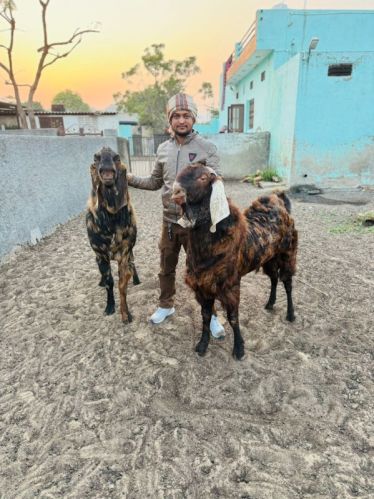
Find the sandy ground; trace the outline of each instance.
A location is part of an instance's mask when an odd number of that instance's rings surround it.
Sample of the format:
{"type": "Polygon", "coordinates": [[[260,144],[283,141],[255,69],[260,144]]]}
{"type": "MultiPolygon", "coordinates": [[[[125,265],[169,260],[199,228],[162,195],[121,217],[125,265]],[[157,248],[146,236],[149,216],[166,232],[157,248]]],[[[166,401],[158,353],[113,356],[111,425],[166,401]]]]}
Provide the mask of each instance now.
{"type": "MultiPolygon", "coordinates": [[[[36,246],[22,248],[0,267],[0,381],[0,498],[242,498],[253,499],[374,497],[373,338],[374,329],[373,290],[374,232],[337,230],[355,213],[374,208],[374,198],[365,206],[350,204],[323,204],[319,198],[295,199],[292,206],[300,237],[298,269],[294,287],[296,322],[290,325],[285,319],[286,307],[284,290],[280,288],[277,305],[271,314],[263,309],[269,290],[268,278],[261,274],[245,276],[242,283],[241,323],[248,353],[242,362],[233,361],[231,331],[223,342],[211,341],[207,356],[200,359],[193,350],[200,334],[200,311],[192,295],[183,282],[183,256],[180,263],[175,316],[157,328],[147,322],[158,300],[158,242],[161,214],[160,192],[131,191],[138,216],[139,239],[134,253],[142,284],[129,289],[129,304],[135,320],[129,327],[121,324],[118,308],[114,316],[104,317],[105,290],[98,287],[99,275],[85,232],[83,215],[70,221],[36,246]]],[[[229,183],[226,190],[243,208],[256,193],[249,185],[229,183]]]]}

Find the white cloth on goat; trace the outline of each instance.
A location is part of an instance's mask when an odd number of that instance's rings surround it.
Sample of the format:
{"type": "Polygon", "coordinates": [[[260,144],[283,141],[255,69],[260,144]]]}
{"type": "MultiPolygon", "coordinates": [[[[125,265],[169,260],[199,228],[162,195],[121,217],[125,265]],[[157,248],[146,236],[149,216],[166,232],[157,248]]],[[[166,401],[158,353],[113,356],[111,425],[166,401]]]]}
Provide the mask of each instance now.
{"type": "Polygon", "coordinates": [[[212,186],[212,191],[210,199],[210,212],[212,224],[210,228],[210,232],[216,232],[216,225],[225,218],[229,216],[230,212],[229,207],[224,188],[224,185],[222,181],[217,179],[212,186]]]}

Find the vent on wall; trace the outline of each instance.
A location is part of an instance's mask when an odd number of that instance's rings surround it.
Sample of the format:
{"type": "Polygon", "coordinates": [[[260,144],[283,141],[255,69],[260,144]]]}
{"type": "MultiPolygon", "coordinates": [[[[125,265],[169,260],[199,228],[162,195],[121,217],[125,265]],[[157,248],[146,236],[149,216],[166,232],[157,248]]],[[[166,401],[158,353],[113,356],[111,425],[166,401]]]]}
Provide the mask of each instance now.
{"type": "Polygon", "coordinates": [[[328,70],[328,76],[350,76],[352,73],[352,64],[335,64],[333,65],[329,65],[328,70]]]}

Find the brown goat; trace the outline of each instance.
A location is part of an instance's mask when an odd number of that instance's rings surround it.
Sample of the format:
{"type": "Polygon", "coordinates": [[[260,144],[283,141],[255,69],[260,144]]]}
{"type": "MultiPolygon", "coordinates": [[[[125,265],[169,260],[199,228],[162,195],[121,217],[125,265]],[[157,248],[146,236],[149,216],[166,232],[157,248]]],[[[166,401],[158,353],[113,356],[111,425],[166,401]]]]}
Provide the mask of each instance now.
{"type": "Polygon", "coordinates": [[[122,163],[118,154],[109,148],[102,148],[94,157],[94,162],[90,168],[92,184],[92,190],[88,202],[88,210],[86,216],[86,225],[90,244],[96,255],[96,259],[101,275],[99,286],[105,287],[107,291],[107,303],[104,314],[109,315],[115,312],[115,304],[113,288],[114,283],[111,271],[110,260],[118,261],[120,306],[121,316],[124,323],[131,322],[132,317],[128,309],[126,296],[128,281],[132,275],[134,284],[140,283],[135,267],[132,249],[135,244],[137,231],[134,211],[131,204],[127,187],[126,166],[122,163]]]}
{"type": "Polygon", "coordinates": [[[241,335],[239,324],[240,281],[242,276],[254,270],[258,271],[261,267],[271,280],[271,292],[265,308],[272,309],[275,303],[278,278],[283,282],[287,296],[287,321],[295,320],[292,298],[292,278],[296,269],[297,235],[293,219],[290,215],[290,202],[284,193],[275,193],[257,198],[243,213],[228,199],[230,214],[216,225],[216,232],[211,232],[210,198],[212,191],[212,184],[217,181],[216,175],[203,164],[196,163],[185,167],[177,176],[173,191],[173,199],[179,205],[190,224],[187,260],[186,283],[194,290],[196,298],[201,306],[203,322],[202,336],[195,348],[199,355],[204,355],[210,342],[209,327],[214,301],[218,299],[226,311],[228,320],[234,332],[233,356],[240,360],[244,354],[244,341],[241,335]]]}

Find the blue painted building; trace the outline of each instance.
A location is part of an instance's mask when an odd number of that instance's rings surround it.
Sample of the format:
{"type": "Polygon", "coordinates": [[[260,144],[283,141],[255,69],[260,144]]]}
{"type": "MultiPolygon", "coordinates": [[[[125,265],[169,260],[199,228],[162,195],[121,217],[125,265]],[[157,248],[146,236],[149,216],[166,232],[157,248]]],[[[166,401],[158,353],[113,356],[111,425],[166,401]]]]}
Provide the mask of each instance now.
{"type": "Polygon", "coordinates": [[[348,11],[272,9],[258,11],[254,22],[225,63],[221,79],[220,98],[220,129],[226,127],[229,132],[270,132],[270,148],[269,165],[292,184],[314,183],[321,186],[341,186],[374,185],[374,11],[348,11]]]}
{"type": "Polygon", "coordinates": [[[219,119],[218,117],[214,117],[208,122],[202,123],[196,122],[194,125],[194,130],[203,135],[210,135],[215,134],[219,132],[219,119]]]}

